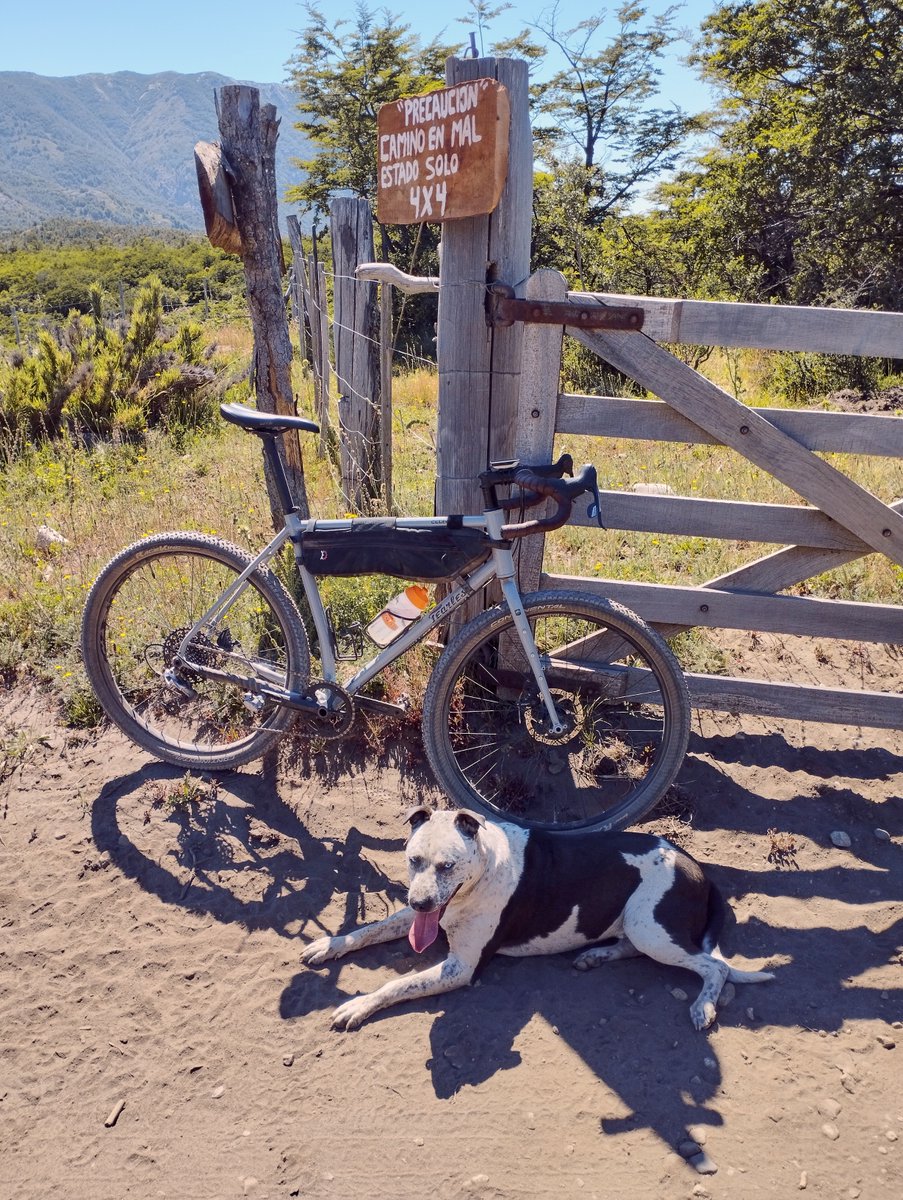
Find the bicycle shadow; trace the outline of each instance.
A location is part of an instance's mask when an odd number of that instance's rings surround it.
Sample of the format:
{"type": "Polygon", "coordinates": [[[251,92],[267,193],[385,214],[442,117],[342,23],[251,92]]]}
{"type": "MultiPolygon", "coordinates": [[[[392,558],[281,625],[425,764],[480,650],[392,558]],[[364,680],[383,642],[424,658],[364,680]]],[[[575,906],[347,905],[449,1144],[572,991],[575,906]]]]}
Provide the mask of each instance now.
{"type": "Polygon", "coordinates": [[[268,928],[285,937],[296,937],[302,928],[316,936],[326,929],[320,917],[333,900],[337,875],[347,895],[342,921],[349,924],[373,917],[372,904],[368,915],[367,897],[384,896],[387,911],[405,901],[405,884],[384,873],[366,853],[398,849],[398,839],[368,835],[352,825],[342,838],[317,837],[283,798],[271,775],[230,773],[213,782],[201,800],[179,801],[183,772],[162,764],[150,764],[106,783],[90,808],[93,841],[127,877],[162,901],[225,923],[239,923],[249,930],[268,928]]]}
{"type": "MultiPolygon", "coordinates": [[[[573,969],[570,955],[517,960],[498,957],[488,965],[479,986],[416,1004],[431,1019],[426,1067],[436,1098],[447,1102],[463,1088],[478,1087],[505,1071],[529,1067],[548,1040],[562,1041],[605,1088],[590,1109],[602,1135],[646,1128],[672,1147],[691,1126],[722,1124],[723,1079],[717,1033],[732,1026],[751,1025],[766,1039],[770,1028],[838,1030],[849,1020],[890,1019],[900,1008],[900,988],[880,992],[861,978],[900,951],[901,921],[883,927],[855,913],[894,897],[900,881],[896,847],[857,837],[855,851],[838,862],[808,869],[765,865],[771,827],[829,829],[861,799],[847,783],[822,789],[818,799],[799,793],[776,806],[737,783],[714,764],[698,757],[689,759],[679,782],[696,796],[692,828],[703,844],[706,831],[731,829],[762,853],[747,866],[706,864],[738,912],[738,927],[728,929],[722,947],[753,961],[778,956],[784,960],[772,984],[739,988],[735,1003],[721,1009],[715,1033],[699,1034],[690,1025],[686,1001],[676,1001],[668,989],[682,987],[693,999],[697,978],[640,958],[581,973],[573,969]],[[762,898],[846,905],[855,916],[843,928],[823,917],[799,929],[763,915],[762,898]]],[[[148,789],[178,783],[181,772],[155,764],[112,781],[98,795],[91,812],[94,839],[125,875],[165,902],[224,921],[306,939],[373,920],[404,903],[404,796],[387,834],[371,832],[385,823],[379,816],[349,827],[341,837],[318,836],[285,798],[271,761],[261,775],[226,775],[208,801],[184,812],[153,812],[147,821],[148,789]],[[346,895],[339,912],[334,897],[346,895]]],[[[340,962],[320,971],[300,969],[285,983],[278,1010],[286,1022],[323,1013],[346,999],[340,962]]],[[[443,956],[440,945],[421,958],[403,940],[362,951],[353,961],[380,974],[421,969],[443,956]]],[[[332,758],[330,770],[363,782],[375,759],[366,747],[349,761],[332,758]]],[[[879,777],[885,762],[870,762],[859,754],[844,763],[845,779],[879,777]]],[[[869,822],[891,818],[897,802],[889,798],[868,806],[869,822]]],[[[321,749],[309,746],[306,770],[314,777],[321,749]]],[[[414,771],[404,786],[418,797],[425,781],[414,771]]],[[[382,746],[378,760],[400,762],[398,747],[382,746]]],[[[765,737],[755,744],[764,762],[777,747],[765,737]]],[[[557,1096],[537,1099],[535,1119],[541,1121],[544,1103],[568,1103],[557,1096]]],[[[784,743],[781,766],[793,770],[794,756],[784,743]]],[[[399,1010],[389,1009],[374,1020],[391,1021],[399,1010]]],[[[583,1100],[575,1119],[588,1119],[583,1100]]]]}
{"type": "MultiPolygon", "coordinates": [[[[724,1120],[720,1098],[727,1095],[717,1042],[722,1029],[749,1028],[769,1051],[769,1030],[785,1028],[829,1037],[854,1021],[893,1020],[899,1016],[903,991],[870,985],[867,973],[896,959],[903,941],[903,921],[889,916],[898,897],[900,873],[897,847],[874,840],[871,823],[893,817],[899,803],[893,798],[866,803],[851,786],[819,787],[817,798],[800,792],[778,803],[756,795],[707,761],[690,759],[680,782],[703,798],[694,808],[693,831],[704,844],[706,831],[732,829],[750,848],[749,866],[705,863],[736,912],[721,941],[725,954],[757,962],[776,958],[776,979],[770,984],[738,985],[734,1001],[720,1008],[718,1025],[701,1035],[690,1026],[686,1000],[675,1000],[670,990],[679,986],[692,999],[700,986],[695,976],[643,959],[614,963],[586,973],[574,970],[570,955],[525,959],[494,958],[476,987],[419,1002],[416,1007],[431,1017],[427,1068],[436,1098],[449,1101],[460,1089],[479,1087],[502,1072],[529,1066],[549,1041],[563,1041],[606,1089],[598,1116],[599,1133],[610,1135],[645,1127],[672,1147],[694,1126],[718,1127],[724,1120]],[[855,850],[832,863],[768,862],[773,827],[806,830],[806,838],[827,843],[840,814],[858,827],[855,850]],[[769,909],[768,898],[791,903],[769,909]]],[[[339,985],[341,963],[320,970],[315,995],[305,981],[311,972],[299,971],[284,990],[279,1011],[288,1021],[309,1013],[325,1002],[339,1004],[348,996],[339,985]]],[[[353,956],[360,969],[386,973],[421,969],[442,958],[440,947],[418,959],[403,941],[365,950],[353,956]]],[[[858,752],[839,759],[847,778],[877,779],[888,772],[884,754],[874,763],[858,752]]],[[[784,744],[779,761],[789,771],[796,769],[796,755],[784,744]]],[[[764,763],[777,747],[768,737],[758,744],[764,763]]],[[[405,1007],[377,1014],[375,1022],[389,1021],[405,1007]]],[[[653,831],[662,818],[654,813],[647,825],[653,831]]],[[[555,1094],[556,1110],[567,1102],[555,1094]]],[[[538,1096],[536,1120],[544,1101],[538,1096]]]]}

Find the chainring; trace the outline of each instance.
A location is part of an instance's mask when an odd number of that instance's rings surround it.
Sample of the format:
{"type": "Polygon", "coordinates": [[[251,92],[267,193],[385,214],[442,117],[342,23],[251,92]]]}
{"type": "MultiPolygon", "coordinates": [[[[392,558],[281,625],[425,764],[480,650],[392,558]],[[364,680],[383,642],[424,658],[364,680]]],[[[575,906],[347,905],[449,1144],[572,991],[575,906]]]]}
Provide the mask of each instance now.
{"type": "Polygon", "coordinates": [[[353,697],[346,690],[336,683],[315,679],[310,681],[306,690],[306,698],[315,699],[319,707],[319,712],[301,712],[298,719],[299,731],[304,735],[331,740],[344,736],[352,726],[356,713],[353,697]]]}

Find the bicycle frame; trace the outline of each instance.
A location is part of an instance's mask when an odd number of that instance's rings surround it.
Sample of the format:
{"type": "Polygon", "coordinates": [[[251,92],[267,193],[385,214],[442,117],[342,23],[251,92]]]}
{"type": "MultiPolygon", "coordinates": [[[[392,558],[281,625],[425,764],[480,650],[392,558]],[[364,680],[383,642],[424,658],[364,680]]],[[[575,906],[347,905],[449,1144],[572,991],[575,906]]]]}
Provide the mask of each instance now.
{"type": "MultiPolygon", "coordinates": [[[[425,612],[399,636],[381,650],[342,686],[352,697],[385,668],[425,638],[451,614],[482,588],[497,578],[551,723],[551,732],[556,733],[563,729],[521,599],[511,549],[503,545],[493,545],[490,558],[433,608],[425,612]]],[[[252,574],[271,560],[289,540],[294,544],[296,564],[317,634],[324,681],[337,683],[337,663],[333,649],[332,632],[315,576],[304,567],[300,558],[301,537],[315,524],[319,532],[350,527],[354,519],[317,521],[301,519],[295,510],[285,513],[285,525],[183,637],[175,661],[187,661],[192,640],[220,619],[244,590],[252,574]]],[[[192,671],[207,678],[245,686],[248,691],[305,712],[318,708],[318,703],[306,695],[282,688],[276,677],[266,680],[264,667],[257,663],[258,678],[241,676],[199,664],[192,664],[192,671]]],[[[503,511],[499,509],[461,518],[465,526],[484,529],[496,543],[502,542],[503,511]]],[[[446,517],[420,518],[398,518],[398,526],[413,528],[445,527],[446,517]]]]}

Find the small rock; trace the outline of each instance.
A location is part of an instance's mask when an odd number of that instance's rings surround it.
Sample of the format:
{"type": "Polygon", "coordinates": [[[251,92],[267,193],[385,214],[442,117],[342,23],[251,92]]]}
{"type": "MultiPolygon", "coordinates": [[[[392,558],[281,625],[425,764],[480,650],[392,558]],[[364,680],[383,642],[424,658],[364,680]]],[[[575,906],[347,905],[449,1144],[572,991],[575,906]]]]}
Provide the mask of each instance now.
{"type": "Polygon", "coordinates": [[[694,1156],[688,1160],[690,1164],[699,1174],[710,1175],[717,1173],[718,1167],[709,1157],[704,1151],[699,1154],[694,1156]]]}
{"type": "Polygon", "coordinates": [[[877,1042],[886,1049],[891,1050],[895,1048],[896,1044],[895,1040],[890,1036],[879,1034],[876,1038],[877,1042]]]}
{"type": "Polygon", "coordinates": [[[840,1113],[843,1108],[839,1102],[832,1098],[827,1098],[818,1103],[817,1107],[820,1114],[833,1121],[840,1113]]]}
{"type": "Polygon", "coordinates": [[[802,1170],[800,1177],[798,1188],[800,1190],[806,1190],[808,1182],[807,1172],[802,1170]]]}
{"type": "Polygon", "coordinates": [[[756,1019],[755,1012],[753,1007],[747,1007],[745,1011],[747,1016],[748,1020],[753,1021],[756,1019]]]}
{"type": "Polygon", "coordinates": [[[728,981],[724,986],[720,995],[719,1002],[722,1006],[728,1006],[735,999],[736,991],[734,984],[728,981]]]}
{"type": "Polygon", "coordinates": [[[636,482],[631,487],[631,491],[640,495],[674,495],[674,489],[666,483],[652,482],[636,482]]]}
{"type": "Polygon", "coordinates": [[[684,1160],[689,1160],[702,1153],[702,1148],[697,1142],[691,1138],[685,1138],[678,1143],[677,1148],[677,1152],[684,1160]]]}
{"type": "Polygon", "coordinates": [[[703,1061],[704,1061],[704,1066],[710,1070],[717,1069],[718,1064],[716,1060],[712,1057],[706,1056],[703,1061]]]}
{"type": "Polygon", "coordinates": [[[671,989],[671,994],[675,1000],[682,1001],[688,1000],[688,994],[681,988],[675,987],[671,989]]]}
{"type": "Polygon", "coordinates": [[[874,834],[877,840],[887,842],[891,842],[891,837],[890,832],[882,828],[875,828],[874,834]]]}
{"type": "Polygon", "coordinates": [[[41,552],[46,552],[54,545],[62,547],[69,544],[68,539],[56,530],[46,524],[42,524],[36,529],[34,540],[35,548],[41,552]]]}
{"type": "Polygon", "coordinates": [[[833,831],[830,836],[832,843],[839,848],[850,848],[852,843],[849,834],[843,831],[833,831]]]}
{"type": "Polygon", "coordinates": [[[706,1188],[701,1184],[696,1184],[693,1189],[692,1194],[693,1196],[704,1197],[708,1197],[710,1194],[706,1188]]]}
{"type": "Polygon", "coordinates": [[[857,1187],[850,1187],[847,1192],[847,1194],[850,1198],[850,1200],[857,1200],[861,1195],[861,1189],[857,1187]]]}
{"type": "Polygon", "coordinates": [[[889,1129],[885,1131],[885,1136],[888,1141],[894,1142],[898,1140],[898,1135],[895,1130],[889,1129]]]}
{"type": "Polygon", "coordinates": [[[831,1140],[836,1140],[840,1137],[840,1132],[837,1126],[830,1122],[826,1122],[821,1127],[823,1134],[831,1140]]]}
{"type": "Polygon", "coordinates": [[[414,1140],[414,1144],[419,1147],[424,1147],[424,1139],[418,1136],[414,1140]]]}
{"type": "Polygon", "coordinates": [[[705,1145],[707,1140],[707,1130],[705,1126],[699,1125],[690,1125],[687,1130],[688,1136],[701,1146],[705,1145]]]}
{"type": "Polygon", "coordinates": [[[294,1054],[288,1054],[283,1057],[283,1063],[285,1067],[291,1067],[294,1062],[294,1054]]]}
{"type": "Polygon", "coordinates": [[[212,1098],[217,1099],[221,1098],[224,1094],[225,1088],[222,1084],[212,1091],[211,1096],[212,1098]]]}

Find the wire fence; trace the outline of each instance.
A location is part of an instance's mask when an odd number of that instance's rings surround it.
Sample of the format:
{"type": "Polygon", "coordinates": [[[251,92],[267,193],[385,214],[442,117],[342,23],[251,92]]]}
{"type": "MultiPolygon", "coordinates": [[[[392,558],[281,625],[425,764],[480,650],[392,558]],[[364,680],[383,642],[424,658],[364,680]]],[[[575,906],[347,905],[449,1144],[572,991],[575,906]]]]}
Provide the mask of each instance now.
{"type": "MultiPolygon", "coordinates": [[[[438,375],[435,361],[418,352],[396,346],[398,321],[392,329],[380,330],[380,336],[337,320],[329,300],[310,281],[301,304],[293,306],[302,349],[307,348],[307,360],[315,390],[325,371],[332,384],[317,414],[335,433],[326,443],[321,462],[329,478],[331,497],[310,497],[312,507],[348,506],[348,481],[342,470],[342,445],[354,456],[355,467],[369,499],[369,513],[432,513],[436,465],[436,423],[438,403],[438,375]],[[391,396],[365,394],[346,378],[339,379],[335,351],[337,333],[353,340],[352,356],[371,355],[377,360],[389,350],[391,396]],[[368,417],[364,426],[373,432],[363,445],[360,430],[348,426],[342,416],[348,402],[353,400],[364,406],[368,417]],[[387,441],[391,449],[392,470],[387,474],[384,456],[387,441]],[[331,357],[326,365],[313,348],[324,346],[331,357]],[[387,418],[391,427],[388,440],[382,427],[387,418]],[[392,487],[387,496],[386,475],[391,473],[392,487]],[[302,321],[306,326],[306,336],[301,334],[302,321]]],[[[376,288],[349,275],[321,268],[333,297],[339,280],[361,287],[376,288]]]]}

